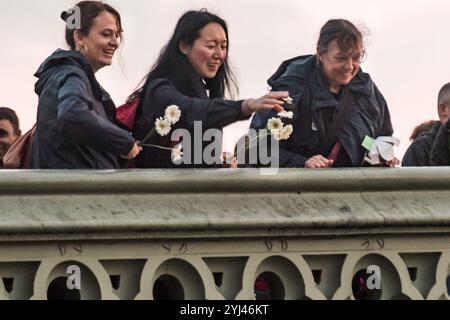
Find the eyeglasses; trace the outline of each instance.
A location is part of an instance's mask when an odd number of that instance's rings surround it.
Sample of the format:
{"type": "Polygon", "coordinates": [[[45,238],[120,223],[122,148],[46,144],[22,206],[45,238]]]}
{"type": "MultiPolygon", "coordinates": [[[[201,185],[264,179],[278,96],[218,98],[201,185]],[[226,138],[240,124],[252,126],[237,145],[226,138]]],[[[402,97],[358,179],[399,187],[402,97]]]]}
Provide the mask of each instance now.
{"type": "Polygon", "coordinates": [[[361,52],[363,53],[353,55],[352,57],[339,54],[333,57],[332,56],[333,61],[339,64],[344,64],[348,62],[350,58],[353,64],[359,64],[363,63],[366,59],[367,56],[365,52],[361,52]]]}

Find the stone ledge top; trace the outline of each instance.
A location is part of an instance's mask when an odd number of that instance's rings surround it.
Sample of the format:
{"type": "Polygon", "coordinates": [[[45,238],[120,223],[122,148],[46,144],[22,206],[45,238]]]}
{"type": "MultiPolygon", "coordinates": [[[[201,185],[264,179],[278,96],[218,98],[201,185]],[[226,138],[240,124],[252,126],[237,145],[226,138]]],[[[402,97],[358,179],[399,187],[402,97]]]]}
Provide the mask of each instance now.
{"type": "Polygon", "coordinates": [[[450,168],[406,168],[394,169],[372,168],[368,169],[298,170],[281,170],[277,175],[261,176],[259,170],[244,169],[232,170],[152,170],[108,171],[0,171],[0,241],[11,241],[53,239],[57,237],[78,239],[185,238],[262,237],[322,235],[329,236],[348,234],[415,233],[450,234],[450,168]]]}
{"type": "Polygon", "coordinates": [[[407,190],[450,190],[450,167],[448,168],[399,168],[395,169],[381,168],[337,169],[312,170],[306,169],[280,169],[278,173],[273,175],[262,175],[263,171],[259,169],[223,169],[201,170],[133,170],[109,171],[66,171],[0,170],[0,195],[13,194],[129,194],[152,193],[233,193],[238,192],[243,193],[266,192],[274,193],[297,192],[338,192],[407,190]]]}

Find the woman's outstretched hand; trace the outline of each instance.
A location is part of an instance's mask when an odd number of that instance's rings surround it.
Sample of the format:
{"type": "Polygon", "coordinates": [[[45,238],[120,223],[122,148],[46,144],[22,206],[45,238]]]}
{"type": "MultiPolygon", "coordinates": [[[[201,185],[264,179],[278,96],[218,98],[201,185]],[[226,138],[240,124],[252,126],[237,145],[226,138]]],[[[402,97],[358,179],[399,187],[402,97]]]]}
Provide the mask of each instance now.
{"type": "Polygon", "coordinates": [[[285,99],[289,99],[289,92],[285,91],[278,92],[271,92],[257,99],[252,99],[244,100],[242,105],[242,109],[247,112],[246,113],[250,114],[258,111],[275,109],[278,111],[284,110],[282,106],[285,104],[285,99]]]}

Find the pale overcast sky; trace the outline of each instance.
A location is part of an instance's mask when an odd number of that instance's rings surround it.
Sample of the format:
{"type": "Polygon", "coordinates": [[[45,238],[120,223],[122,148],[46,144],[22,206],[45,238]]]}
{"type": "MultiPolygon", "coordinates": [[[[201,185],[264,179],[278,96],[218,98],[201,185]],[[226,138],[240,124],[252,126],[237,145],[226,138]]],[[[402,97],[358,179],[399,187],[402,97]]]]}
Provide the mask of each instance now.
{"type": "MultiPolygon", "coordinates": [[[[396,136],[403,141],[397,155],[402,155],[409,144],[408,138],[413,127],[424,120],[437,119],[436,108],[437,94],[442,85],[450,81],[449,31],[450,11],[450,0],[415,0],[409,1],[367,0],[307,0],[220,0],[113,0],[106,1],[121,12],[125,33],[125,41],[120,60],[116,58],[114,66],[100,71],[97,75],[99,81],[111,94],[116,104],[121,105],[148,71],[171,34],[179,17],[187,10],[205,8],[228,21],[230,32],[230,58],[240,85],[240,98],[260,97],[267,91],[267,80],[284,60],[295,56],[313,53],[320,28],[329,18],[348,18],[358,25],[366,25],[370,31],[367,40],[368,59],[362,66],[365,72],[369,72],[385,97],[390,108],[396,136]]],[[[33,74],[43,60],[57,48],[66,48],[64,40],[64,23],[59,17],[61,11],[74,5],[76,1],[58,0],[0,0],[0,25],[2,44],[0,54],[0,105],[14,108],[20,116],[23,131],[29,129],[35,121],[37,100],[34,90],[35,79],[33,74]]],[[[224,149],[231,151],[235,142],[246,130],[249,122],[243,122],[227,128],[224,149]]]]}

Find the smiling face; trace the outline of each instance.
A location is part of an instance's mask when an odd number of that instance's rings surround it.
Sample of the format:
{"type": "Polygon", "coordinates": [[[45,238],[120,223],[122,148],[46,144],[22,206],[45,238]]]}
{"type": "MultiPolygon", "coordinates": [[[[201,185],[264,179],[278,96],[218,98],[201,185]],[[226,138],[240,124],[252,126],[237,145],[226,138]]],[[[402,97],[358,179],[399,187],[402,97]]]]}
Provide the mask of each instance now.
{"type": "Polygon", "coordinates": [[[225,60],[227,56],[228,42],[225,31],[221,25],[217,23],[210,23],[201,29],[199,38],[190,46],[182,42],[179,44],[180,51],[185,54],[193,67],[203,79],[210,79],[214,78],[225,60]]]}
{"type": "Polygon", "coordinates": [[[81,52],[88,60],[95,73],[96,72],[103,67],[111,65],[115,51],[116,51],[120,43],[121,37],[121,31],[118,25],[116,17],[109,12],[103,10],[94,20],[94,22],[87,36],[82,36],[79,32],[75,32],[75,38],[77,46],[77,50],[81,52]]]}
{"type": "Polygon", "coordinates": [[[318,52],[318,56],[323,68],[323,70],[330,84],[330,91],[337,93],[340,91],[341,86],[347,85],[356,75],[360,68],[361,60],[363,56],[363,49],[361,44],[358,44],[355,48],[345,51],[341,50],[338,45],[336,39],[329,44],[326,52],[322,53],[318,52]]]}

